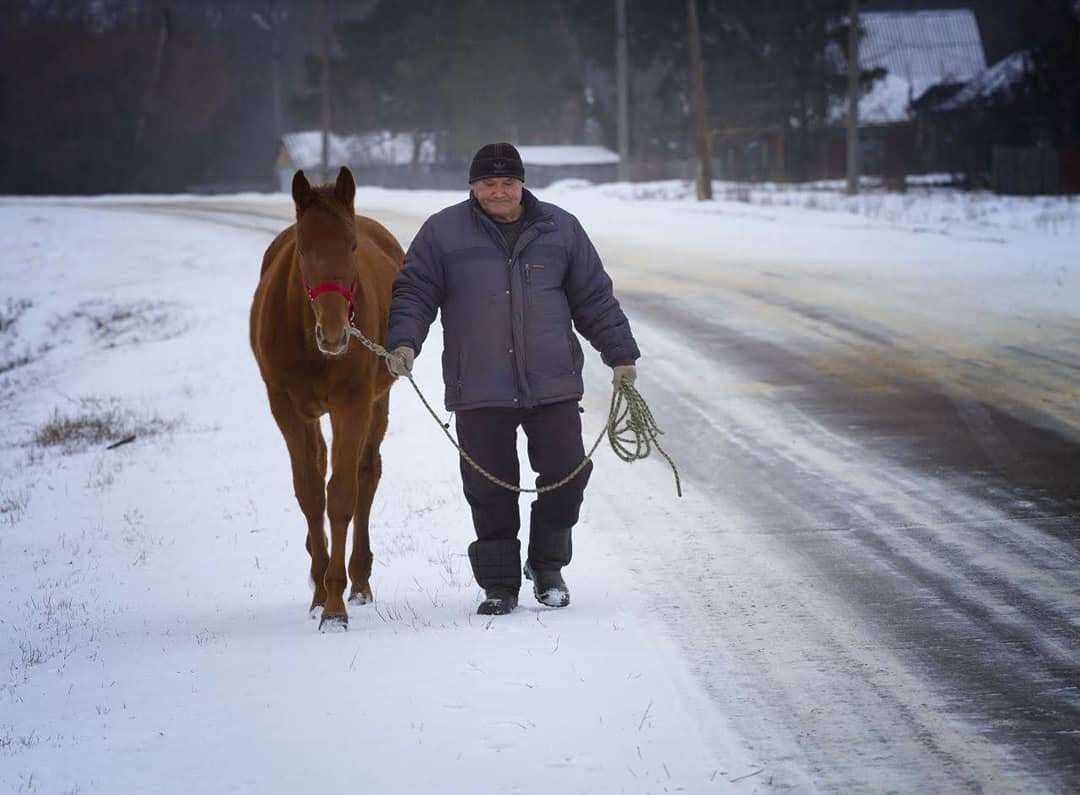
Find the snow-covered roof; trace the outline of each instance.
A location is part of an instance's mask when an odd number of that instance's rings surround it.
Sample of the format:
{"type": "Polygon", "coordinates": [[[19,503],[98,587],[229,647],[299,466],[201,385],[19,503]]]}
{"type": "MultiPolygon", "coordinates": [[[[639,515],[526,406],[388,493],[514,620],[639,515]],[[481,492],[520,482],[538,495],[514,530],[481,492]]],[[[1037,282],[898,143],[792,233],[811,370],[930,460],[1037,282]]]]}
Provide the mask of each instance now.
{"type": "MultiPolygon", "coordinates": [[[[873,84],[870,91],[859,99],[860,123],[881,124],[904,121],[910,117],[910,104],[936,85],[966,83],[987,69],[981,37],[974,13],[968,9],[951,10],[900,12],[869,12],[860,15],[860,24],[864,31],[859,47],[859,60],[862,69],[884,68],[886,76],[873,84]]],[[[846,101],[837,101],[830,110],[830,121],[841,122],[846,115],[846,101]]]]}
{"type": "Polygon", "coordinates": [[[937,11],[864,13],[860,18],[865,35],[860,44],[860,63],[864,69],[880,67],[908,82],[912,90],[912,99],[916,99],[933,86],[949,83],[957,84],[966,82],[987,68],[983,46],[974,12],[968,9],[937,11]]]}
{"type": "Polygon", "coordinates": [[[977,100],[989,98],[1007,91],[1023,79],[1033,65],[1030,52],[1022,50],[1013,53],[982,72],[966,84],[954,95],[936,107],[941,110],[954,110],[965,106],[977,100]]]}
{"type": "Polygon", "coordinates": [[[525,165],[548,166],[617,164],[620,156],[615,152],[602,146],[582,145],[552,145],[550,146],[519,146],[518,150],[525,165]]]}
{"type": "MultiPolygon", "coordinates": [[[[407,165],[412,163],[414,142],[412,133],[373,132],[341,136],[331,133],[329,137],[329,166],[349,165],[407,165]]],[[[321,164],[322,132],[317,130],[286,133],[282,138],[282,144],[294,168],[311,168],[321,164]]],[[[422,142],[420,149],[420,163],[430,163],[435,161],[435,147],[432,139],[428,138],[422,142]]]]}

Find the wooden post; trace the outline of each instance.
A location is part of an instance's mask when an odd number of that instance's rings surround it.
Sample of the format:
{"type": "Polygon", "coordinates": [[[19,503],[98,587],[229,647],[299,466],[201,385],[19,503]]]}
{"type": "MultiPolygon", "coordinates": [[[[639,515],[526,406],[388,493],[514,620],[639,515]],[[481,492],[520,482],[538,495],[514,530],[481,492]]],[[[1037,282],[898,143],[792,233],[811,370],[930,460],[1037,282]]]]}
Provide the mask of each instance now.
{"type": "Polygon", "coordinates": [[[711,149],[707,123],[707,112],[703,60],[696,0],[687,0],[689,45],[691,61],[691,72],[692,92],[695,116],[695,134],[698,163],[697,184],[697,200],[712,200],[711,149]]]}

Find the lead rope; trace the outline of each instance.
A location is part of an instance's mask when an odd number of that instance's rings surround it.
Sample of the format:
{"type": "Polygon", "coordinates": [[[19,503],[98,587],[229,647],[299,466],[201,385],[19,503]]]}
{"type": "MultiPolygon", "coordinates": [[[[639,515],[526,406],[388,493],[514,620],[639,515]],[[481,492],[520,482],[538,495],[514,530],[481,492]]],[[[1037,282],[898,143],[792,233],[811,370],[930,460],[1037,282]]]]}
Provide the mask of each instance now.
{"type": "MultiPolygon", "coordinates": [[[[448,423],[443,422],[425,398],[409,372],[406,377],[429,413],[458,452],[474,469],[491,482],[514,492],[541,494],[562,487],[578,475],[590,461],[600,443],[606,435],[616,455],[623,461],[630,462],[648,457],[654,446],[672,468],[678,497],[682,496],[681,481],[675,464],[659,443],[658,436],[662,434],[646,402],[633,385],[624,381],[614,387],[607,422],[583,460],[566,476],[557,482],[533,489],[520,487],[497,478],[478,464],[458,443],[448,431],[448,423]]],[[[348,332],[364,346],[381,358],[390,359],[390,354],[383,346],[369,339],[351,323],[348,332]]]]}

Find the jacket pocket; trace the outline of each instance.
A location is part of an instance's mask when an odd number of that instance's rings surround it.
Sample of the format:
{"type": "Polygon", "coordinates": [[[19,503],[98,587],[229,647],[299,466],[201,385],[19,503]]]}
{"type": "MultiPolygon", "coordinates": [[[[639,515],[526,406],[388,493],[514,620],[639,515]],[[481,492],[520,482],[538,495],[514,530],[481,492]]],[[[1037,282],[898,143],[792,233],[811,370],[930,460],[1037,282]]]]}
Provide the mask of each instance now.
{"type": "Polygon", "coordinates": [[[568,332],[566,335],[567,348],[569,352],[569,371],[571,375],[577,374],[576,373],[575,349],[573,341],[572,332],[568,332]]]}
{"type": "Polygon", "coordinates": [[[546,264],[526,263],[524,267],[525,283],[528,285],[532,283],[533,274],[538,278],[542,277],[543,273],[537,273],[537,271],[542,271],[546,268],[546,264]]]}

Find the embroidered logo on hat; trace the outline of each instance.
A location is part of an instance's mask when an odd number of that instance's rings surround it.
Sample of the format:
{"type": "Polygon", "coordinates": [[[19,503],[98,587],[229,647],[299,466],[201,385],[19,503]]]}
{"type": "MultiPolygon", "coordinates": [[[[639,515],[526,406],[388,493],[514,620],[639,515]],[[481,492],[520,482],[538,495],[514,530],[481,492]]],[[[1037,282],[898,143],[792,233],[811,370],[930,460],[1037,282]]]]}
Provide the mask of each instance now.
{"type": "Polygon", "coordinates": [[[506,162],[502,160],[496,160],[493,164],[493,168],[497,171],[502,171],[506,169],[506,162]]]}

